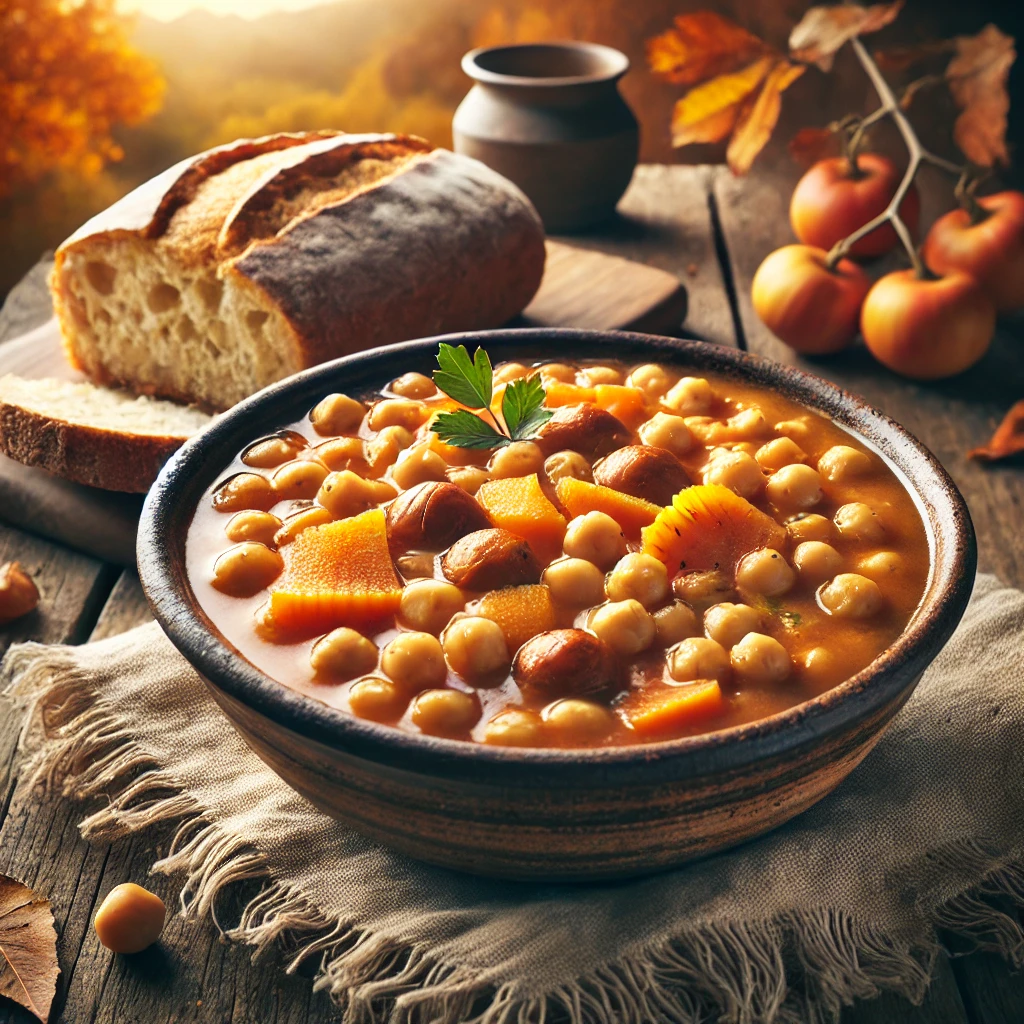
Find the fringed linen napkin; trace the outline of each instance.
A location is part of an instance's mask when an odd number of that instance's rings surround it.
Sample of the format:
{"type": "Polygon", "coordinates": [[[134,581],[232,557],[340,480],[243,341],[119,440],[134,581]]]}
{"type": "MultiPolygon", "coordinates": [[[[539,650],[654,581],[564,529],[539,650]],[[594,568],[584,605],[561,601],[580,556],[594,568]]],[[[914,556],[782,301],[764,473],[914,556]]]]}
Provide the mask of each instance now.
{"type": "Polygon", "coordinates": [[[418,864],[382,848],[320,814],[276,778],[244,745],[207,695],[202,683],[153,624],[84,648],[21,646],[11,651],[2,671],[15,698],[32,706],[23,743],[40,777],[78,797],[102,795],[110,802],[82,822],[84,835],[109,838],[172,819],[181,823],[170,852],[153,870],[186,874],[181,900],[186,913],[206,914],[219,890],[238,879],[266,879],[231,937],[261,948],[287,932],[305,955],[323,957],[317,985],[330,991],[350,1022],[393,1020],[511,1022],[541,1021],[546,1010],[561,1010],[574,1024],[725,1019],[738,1022],[828,1020],[846,1003],[891,988],[919,1000],[926,988],[941,926],[1002,952],[1018,967],[1024,959],[1024,934],[1015,919],[998,909],[996,897],[1024,901],[1024,595],[981,576],[963,623],[873,753],[833,795],[785,827],[756,842],[669,873],[623,883],[572,887],[487,881],[418,864]]]}

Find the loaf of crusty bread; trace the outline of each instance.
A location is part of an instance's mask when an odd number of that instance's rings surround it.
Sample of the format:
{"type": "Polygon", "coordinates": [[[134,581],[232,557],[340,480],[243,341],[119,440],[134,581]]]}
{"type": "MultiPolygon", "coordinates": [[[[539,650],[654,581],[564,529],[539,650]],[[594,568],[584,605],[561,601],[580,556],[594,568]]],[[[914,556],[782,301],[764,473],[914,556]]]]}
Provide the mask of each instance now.
{"type": "Polygon", "coordinates": [[[544,263],[543,229],[534,208],[515,186],[480,163],[409,136],[340,134],[323,132],[237,142],[184,161],[140,187],[86,224],[58,248],[51,286],[70,361],[93,380],[218,411],[278,379],[336,356],[391,342],[445,332],[497,327],[526,307],[540,284],[544,263]]]}

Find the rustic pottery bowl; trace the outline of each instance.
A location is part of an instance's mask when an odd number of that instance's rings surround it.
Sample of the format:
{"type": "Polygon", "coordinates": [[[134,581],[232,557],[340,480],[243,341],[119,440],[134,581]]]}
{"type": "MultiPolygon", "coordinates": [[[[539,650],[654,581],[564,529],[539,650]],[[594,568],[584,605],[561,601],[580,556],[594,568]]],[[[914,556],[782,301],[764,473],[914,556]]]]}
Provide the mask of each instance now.
{"type": "Polygon", "coordinates": [[[969,598],[977,559],[974,536],[965,502],[935,458],[900,426],[855,397],[816,377],[742,352],[702,343],[632,334],[555,330],[506,330],[453,336],[445,340],[486,347],[494,362],[584,358],[658,361],[760,384],[823,414],[855,433],[883,456],[915,497],[930,538],[931,570],[923,600],[902,636],[864,670],[824,695],[761,721],[696,737],[638,746],[584,750],[498,748],[411,734],[356,718],[292,691],[261,672],[226,642],[198,606],[185,573],[185,535],[199,499],[240,449],[254,438],[302,417],[326,392],[373,390],[410,369],[430,373],[439,339],[417,341],[349,356],[277,383],[229,411],[170,460],[144,503],[137,553],[143,585],[155,615],[174,644],[205,679],[215,700],[255,752],[290,785],[330,815],[413,857],[481,874],[513,878],[583,880],[632,875],[676,865],[764,833],[806,809],[836,786],[869,752],[957,624],[969,598]]]}
{"type": "Polygon", "coordinates": [[[638,158],[639,125],[618,90],[617,83],[630,67],[627,56],[609,47],[582,41],[509,45],[473,50],[462,59],[463,70],[476,83],[461,103],[453,119],[454,151],[480,160],[519,186],[533,202],[549,232],[579,230],[609,218],[629,183],[638,158]]]}

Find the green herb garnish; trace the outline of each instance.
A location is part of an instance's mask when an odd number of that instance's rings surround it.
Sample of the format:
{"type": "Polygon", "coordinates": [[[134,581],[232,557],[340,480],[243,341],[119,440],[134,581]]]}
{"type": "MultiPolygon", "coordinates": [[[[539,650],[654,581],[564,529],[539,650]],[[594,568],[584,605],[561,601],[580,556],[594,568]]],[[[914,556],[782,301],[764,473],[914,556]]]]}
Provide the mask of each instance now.
{"type": "Polygon", "coordinates": [[[514,381],[506,387],[502,401],[502,414],[505,428],[490,409],[493,393],[493,376],[489,356],[479,347],[471,360],[465,346],[456,347],[443,343],[439,347],[437,359],[439,369],[433,373],[433,380],[439,389],[453,399],[468,408],[439,414],[434,421],[432,428],[443,442],[456,447],[476,449],[491,449],[503,447],[515,441],[532,439],[553,414],[551,410],[543,408],[545,393],[538,377],[514,381]],[[493,424],[470,410],[481,410],[489,417],[493,424]]]}
{"type": "Polygon", "coordinates": [[[781,600],[776,597],[763,598],[763,606],[770,614],[776,617],[788,628],[796,628],[802,623],[802,617],[800,613],[783,607],[781,600]]]}

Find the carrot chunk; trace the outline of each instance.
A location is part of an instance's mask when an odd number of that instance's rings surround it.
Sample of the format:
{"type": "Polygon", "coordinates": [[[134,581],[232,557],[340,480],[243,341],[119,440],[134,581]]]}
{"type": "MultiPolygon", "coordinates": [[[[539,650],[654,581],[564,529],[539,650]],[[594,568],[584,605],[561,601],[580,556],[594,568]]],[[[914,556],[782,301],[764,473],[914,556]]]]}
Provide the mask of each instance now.
{"type": "Polygon", "coordinates": [[[562,382],[550,382],[545,387],[545,405],[550,408],[583,403],[593,403],[596,398],[596,389],[562,382]]]}
{"type": "Polygon", "coordinates": [[[556,612],[548,587],[544,585],[524,585],[509,587],[489,592],[473,605],[469,610],[498,624],[504,633],[510,654],[514,655],[520,646],[537,634],[554,629],[557,625],[556,612]]]}
{"type": "Polygon", "coordinates": [[[498,526],[526,540],[542,562],[549,561],[560,553],[566,526],[566,520],[543,492],[537,474],[524,477],[515,477],[484,482],[478,490],[476,498],[498,526]]]}
{"type": "Polygon", "coordinates": [[[566,476],[555,485],[558,499],[573,517],[583,515],[591,511],[601,511],[615,519],[626,536],[632,539],[639,538],[642,528],[654,522],[660,511],[659,506],[645,500],[625,494],[605,486],[593,484],[566,476]]]}
{"type": "Polygon", "coordinates": [[[674,497],[673,504],[660,511],[655,521],[643,530],[643,552],[659,559],[666,565],[670,573],[714,570],[733,571],[742,556],[759,548],[780,546],[785,536],[785,530],[769,516],[722,484],[688,486],[674,497]]]}
{"type": "Polygon", "coordinates": [[[647,419],[647,412],[643,393],[634,387],[620,385],[600,384],[595,387],[595,404],[600,408],[610,413],[632,430],[641,423],[647,419]]]}
{"type": "Polygon", "coordinates": [[[644,738],[664,738],[686,732],[690,728],[724,711],[724,701],[718,681],[700,681],[682,686],[668,686],[639,694],[631,703],[622,706],[622,713],[633,730],[644,738]]]}
{"type": "Polygon", "coordinates": [[[388,550],[384,511],[374,508],[353,517],[304,530],[290,547],[285,572],[271,593],[270,612],[273,622],[283,630],[307,633],[326,631],[337,626],[371,621],[395,613],[401,600],[401,583],[396,573],[388,550]]]}

